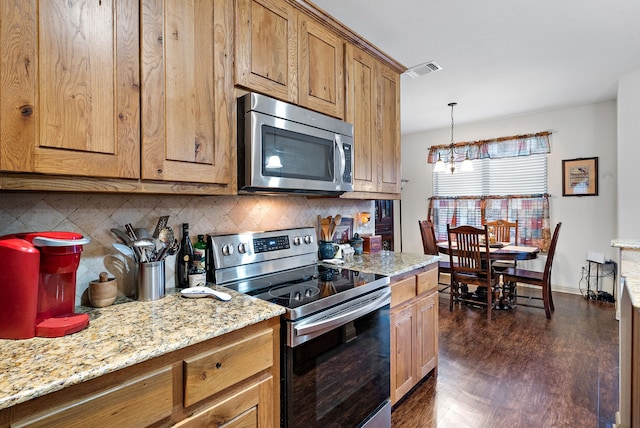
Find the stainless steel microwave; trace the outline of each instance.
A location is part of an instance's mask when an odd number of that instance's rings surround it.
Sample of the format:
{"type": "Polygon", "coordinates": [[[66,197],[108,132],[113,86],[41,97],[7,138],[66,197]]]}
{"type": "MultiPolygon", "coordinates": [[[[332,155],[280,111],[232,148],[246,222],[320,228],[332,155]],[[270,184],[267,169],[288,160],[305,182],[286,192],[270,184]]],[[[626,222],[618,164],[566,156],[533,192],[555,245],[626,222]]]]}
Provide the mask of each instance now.
{"type": "Polygon", "coordinates": [[[352,174],[354,162],[353,147],[353,125],[332,117],[315,112],[256,93],[248,93],[238,99],[238,189],[240,193],[264,192],[269,193],[291,193],[337,195],[349,191],[353,191],[353,179],[352,174]]]}

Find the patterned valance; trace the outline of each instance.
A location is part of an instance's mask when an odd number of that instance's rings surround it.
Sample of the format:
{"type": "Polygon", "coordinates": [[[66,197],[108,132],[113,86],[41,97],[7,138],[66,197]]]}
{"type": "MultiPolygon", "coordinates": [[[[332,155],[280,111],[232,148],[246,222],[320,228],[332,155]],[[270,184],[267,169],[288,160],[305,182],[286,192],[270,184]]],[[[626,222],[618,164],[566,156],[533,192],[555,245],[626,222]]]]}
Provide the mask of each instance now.
{"type": "Polygon", "coordinates": [[[436,239],[440,241],[446,241],[447,223],[453,226],[464,225],[471,225],[479,228],[488,221],[505,220],[512,222],[518,220],[519,238],[518,245],[538,246],[543,253],[548,250],[551,238],[549,211],[549,194],[533,194],[529,195],[491,196],[430,197],[427,218],[432,221],[435,227],[436,239]]]}
{"type": "MultiPolygon", "coordinates": [[[[485,140],[469,142],[462,142],[454,144],[454,159],[456,162],[464,160],[467,155],[469,159],[500,158],[519,156],[526,156],[534,154],[550,153],[549,131],[539,133],[497,138],[485,140]]],[[[450,145],[439,145],[430,147],[428,158],[428,163],[435,163],[438,159],[438,152],[445,163],[450,157],[450,145]]]]}

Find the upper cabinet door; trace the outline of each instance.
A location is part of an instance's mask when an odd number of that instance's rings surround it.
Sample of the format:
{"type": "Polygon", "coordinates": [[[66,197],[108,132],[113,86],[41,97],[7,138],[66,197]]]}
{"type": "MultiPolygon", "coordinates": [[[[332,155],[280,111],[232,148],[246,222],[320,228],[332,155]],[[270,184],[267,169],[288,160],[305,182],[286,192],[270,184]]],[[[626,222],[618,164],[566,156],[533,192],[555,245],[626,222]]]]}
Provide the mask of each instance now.
{"type": "Polygon", "coordinates": [[[379,158],[378,191],[385,193],[400,193],[401,187],[400,119],[400,75],[383,64],[379,64],[378,81],[376,86],[377,94],[377,110],[378,154],[379,158]]]}
{"type": "Polygon", "coordinates": [[[342,119],[344,118],[344,53],[343,40],[324,26],[309,18],[300,16],[299,21],[299,31],[298,35],[299,51],[298,55],[299,71],[299,104],[311,109],[342,119]]]}
{"type": "Polygon", "coordinates": [[[375,192],[377,188],[376,119],[376,109],[375,90],[377,62],[372,56],[348,43],[346,47],[347,104],[345,121],[354,124],[354,153],[355,159],[353,176],[354,180],[354,190],[362,192],[375,192]]]}
{"type": "Polygon", "coordinates": [[[297,14],[292,6],[281,0],[237,0],[236,5],[235,40],[235,83],[240,86],[260,92],[290,102],[297,103],[298,97],[297,70],[297,14]]]}
{"type": "MultiPolygon", "coordinates": [[[[354,176],[354,187],[356,192],[387,194],[381,199],[389,199],[388,195],[396,195],[400,193],[400,148],[399,85],[400,79],[399,74],[367,53],[348,43],[346,49],[347,100],[346,121],[354,123],[354,151],[355,155],[354,176]]],[[[366,195],[380,199],[380,195],[366,195]]]]}
{"type": "Polygon", "coordinates": [[[228,80],[232,74],[231,55],[232,2],[228,1],[208,0],[144,0],[142,12],[142,57],[141,61],[143,89],[142,98],[142,179],[222,184],[235,183],[235,174],[231,171],[235,158],[231,149],[235,132],[235,106],[231,94],[232,83],[228,80]]]}
{"type": "Polygon", "coordinates": [[[3,0],[0,4],[0,95],[2,108],[0,118],[0,170],[9,171],[101,177],[137,178],[140,174],[139,137],[139,8],[137,0],[89,0],[65,1],[3,0]]]}

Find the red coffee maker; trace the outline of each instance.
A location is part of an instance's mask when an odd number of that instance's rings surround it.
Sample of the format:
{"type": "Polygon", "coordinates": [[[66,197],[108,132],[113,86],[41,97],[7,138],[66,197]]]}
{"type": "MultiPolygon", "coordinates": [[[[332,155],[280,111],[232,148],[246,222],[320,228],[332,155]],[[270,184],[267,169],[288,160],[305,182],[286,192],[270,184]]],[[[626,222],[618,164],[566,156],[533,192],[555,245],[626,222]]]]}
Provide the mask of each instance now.
{"type": "Polygon", "coordinates": [[[84,243],[88,244],[90,240],[77,233],[69,232],[36,232],[10,235],[0,237],[0,338],[11,339],[24,339],[36,336],[45,337],[58,337],[80,331],[89,324],[88,314],[75,314],[76,273],[84,243]]]}

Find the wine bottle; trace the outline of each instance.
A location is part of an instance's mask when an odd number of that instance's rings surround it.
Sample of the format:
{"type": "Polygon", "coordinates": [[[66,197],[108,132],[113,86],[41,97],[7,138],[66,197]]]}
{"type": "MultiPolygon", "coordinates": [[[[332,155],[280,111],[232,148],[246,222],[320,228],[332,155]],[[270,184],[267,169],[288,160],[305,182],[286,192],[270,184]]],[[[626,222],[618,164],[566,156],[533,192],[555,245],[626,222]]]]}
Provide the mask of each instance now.
{"type": "Polygon", "coordinates": [[[206,249],[207,245],[204,239],[204,235],[198,235],[198,240],[194,245],[192,261],[189,272],[189,287],[200,286],[206,286],[206,249]]]}
{"type": "Polygon", "coordinates": [[[199,234],[201,235],[197,235],[198,241],[193,245],[194,249],[193,262],[197,267],[197,268],[205,273],[207,268],[206,263],[206,256],[207,244],[204,239],[204,235],[199,234]]]}
{"type": "Polygon", "coordinates": [[[189,236],[189,223],[182,223],[182,238],[180,244],[180,249],[176,257],[176,288],[185,288],[189,287],[189,272],[193,257],[193,246],[189,236]]]}

